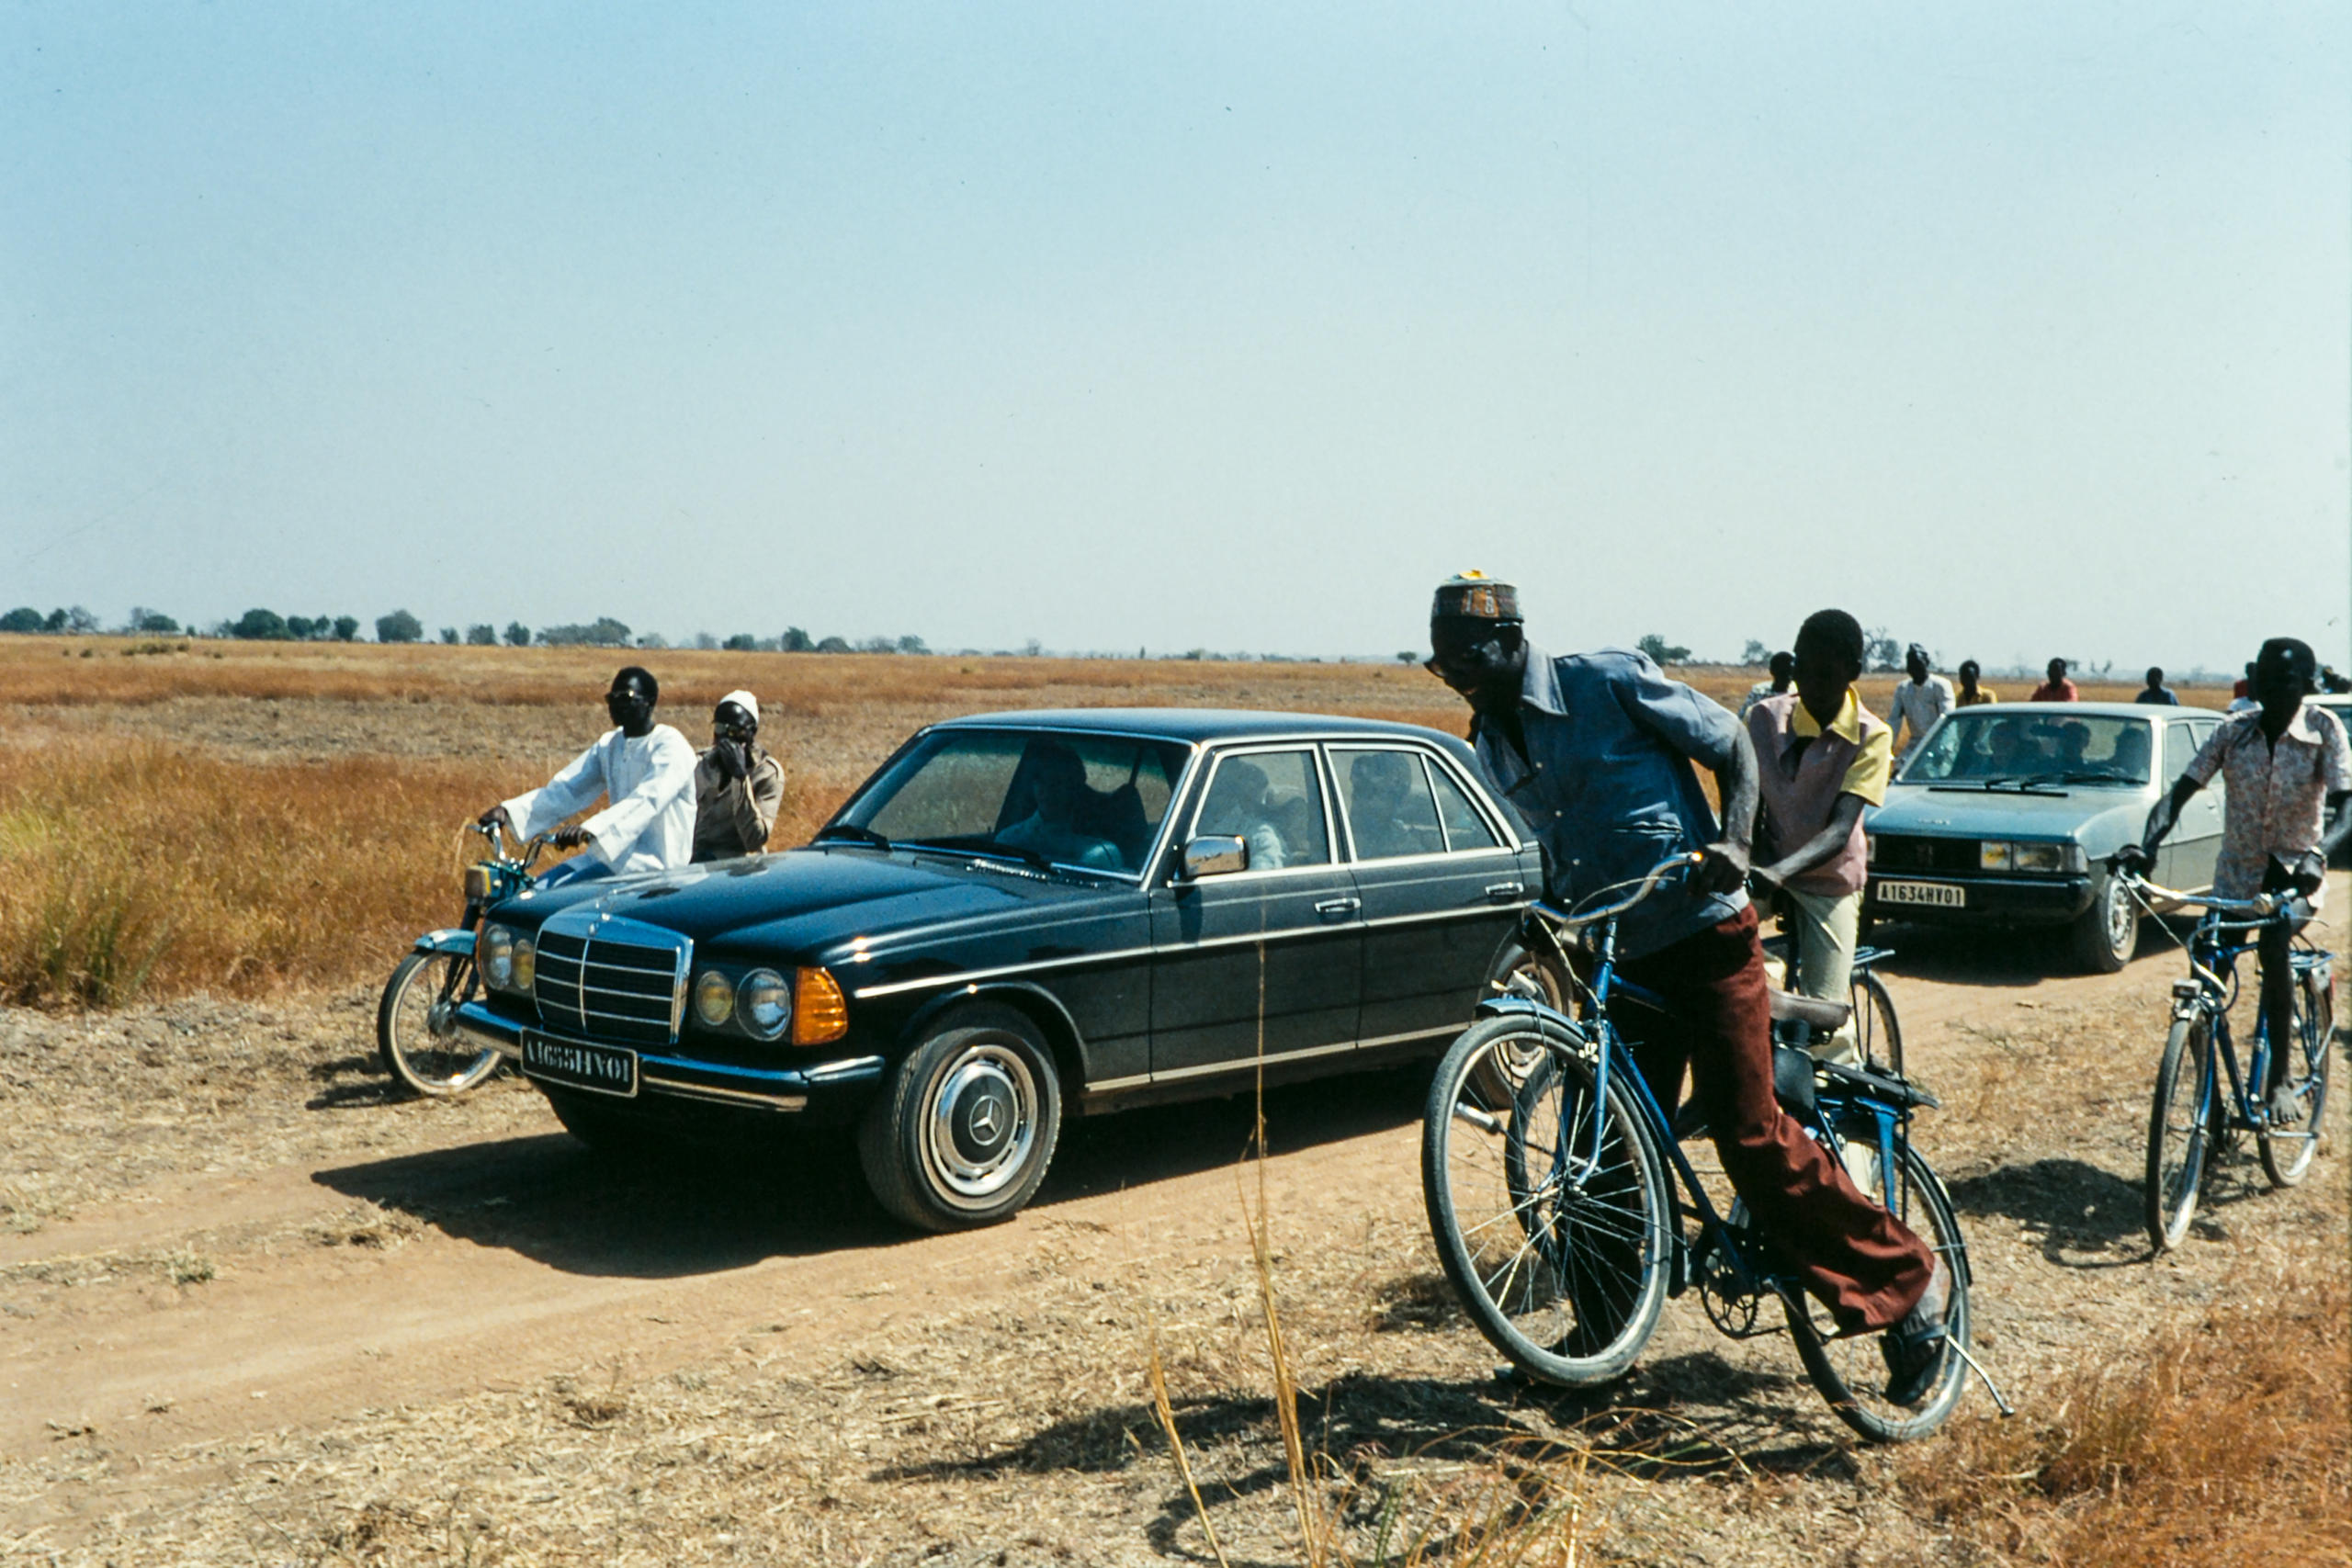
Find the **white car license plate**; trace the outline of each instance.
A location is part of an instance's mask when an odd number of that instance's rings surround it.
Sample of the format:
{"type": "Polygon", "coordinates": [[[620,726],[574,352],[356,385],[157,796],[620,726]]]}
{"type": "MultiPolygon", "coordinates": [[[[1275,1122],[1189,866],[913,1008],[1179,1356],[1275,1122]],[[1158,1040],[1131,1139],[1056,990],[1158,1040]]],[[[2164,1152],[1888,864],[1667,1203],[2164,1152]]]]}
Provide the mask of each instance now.
{"type": "Polygon", "coordinates": [[[1883,903],[1922,905],[1950,908],[1964,908],[1966,903],[1965,889],[1960,886],[1938,883],[1905,881],[1887,881],[1877,883],[1875,890],[1878,900],[1883,903]]]}
{"type": "Polygon", "coordinates": [[[536,1032],[525,1032],[521,1062],[526,1076],[564,1086],[624,1097],[634,1097],[638,1090],[638,1053],[627,1049],[552,1039],[536,1032]]]}

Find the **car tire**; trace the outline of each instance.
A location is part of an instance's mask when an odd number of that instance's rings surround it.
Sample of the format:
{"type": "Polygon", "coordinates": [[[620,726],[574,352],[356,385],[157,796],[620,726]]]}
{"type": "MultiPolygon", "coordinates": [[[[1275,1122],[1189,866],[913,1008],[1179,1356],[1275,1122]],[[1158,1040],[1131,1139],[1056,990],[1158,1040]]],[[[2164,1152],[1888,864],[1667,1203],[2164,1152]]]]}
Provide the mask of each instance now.
{"type": "Polygon", "coordinates": [[[883,1208],[910,1225],[934,1232],[973,1228],[1006,1220],[1027,1203],[1043,1179],[1057,1144],[1062,1108],[1058,1079],[1051,1054],[1032,1021],[1008,1007],[973,1007],[948,1014],[899,1066],[885,1092],[868,1110],[858,1132],[859,1156],[869,1186],[883,1208]]]}
{"type": "Polygon", "coordinates": [[[2142,912],[2127,885],[2110,872],[2097,878],[2089,905],[2074,920],[2071,931],[2075,956],[2083,967],[2095,974],[2119,973],[2130,960],[2137,945],[2142,912]]]}

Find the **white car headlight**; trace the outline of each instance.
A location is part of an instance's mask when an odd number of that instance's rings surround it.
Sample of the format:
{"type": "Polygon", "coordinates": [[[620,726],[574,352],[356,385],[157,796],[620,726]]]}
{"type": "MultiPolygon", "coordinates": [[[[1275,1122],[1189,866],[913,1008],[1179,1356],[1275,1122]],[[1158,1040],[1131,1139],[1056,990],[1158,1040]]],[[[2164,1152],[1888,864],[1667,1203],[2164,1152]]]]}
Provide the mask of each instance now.
{"type": "Polygon", "coordinates": [[[2064,846],[2053,842],[2018,842],[2012,846],[2015,869],[2020,872],[2051,874],[2060,872],[2064,865],[2064,846]]]}
{"type": "Polygon", "coordinates": [[[694,1003],[697,1017],[705,1025],[715,1029],[723,1026],[734,1013],[735,987],[725,976],[715,970],[708,970],[700,975],[694,990],[694,1003]]]}
{"type": "Polygon", "coordinates": [[[2014,846],[2010,841],[1987,840],[1980,842],[1979,869],[1988,871],[2007,871],[2012,869],[2014,863],[2014,846]]]}
{"type": "Polygon", "coordinates": [[[737,994],[743,1025],[751,1032],[763,1038],[773,1038],[781,1032],[792,1014],[791,988],[782,976],[772,970],[761,969],[745,976],[737,994]]]}
{"type": "Polygon", "coordinates": [[[512,988],[514,974],[513,932],[497,923],[484,926],[478,945],[479,965],[489,985],[501,989],[512,988]]]}
{"type": "Polygon", "coordinates": [[[533,942],[528,936],[517,936],[514,942],[513,952],[513,970],[514,989],[528,992],[534,988],[536,970],[536,949],[533,942]]]}

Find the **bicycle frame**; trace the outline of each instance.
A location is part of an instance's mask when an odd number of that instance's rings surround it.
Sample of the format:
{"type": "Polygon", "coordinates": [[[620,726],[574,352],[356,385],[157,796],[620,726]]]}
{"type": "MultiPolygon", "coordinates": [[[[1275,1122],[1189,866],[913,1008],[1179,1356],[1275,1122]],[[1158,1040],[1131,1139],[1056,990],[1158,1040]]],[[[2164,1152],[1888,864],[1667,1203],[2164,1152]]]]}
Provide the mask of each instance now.
{"type": "MultiPolygon", "coordinates": [[[[1578,1135],[1563,1117],[1555,1155],[1561,1170],[1591,1172],[1600,1166],[1609,1082],[1621,1059],[1631,1062],[1630,1051],[1611,1016],[1612,1003],[1620,997],[1664,1013],[1664,998],[1616,975],[1614,913],[1601,917],[1590,946],[1595,958],[1589,981],[1571,979],[1580,995],[1577,1017],[1571,1018],[1529,997],[1499,997],[1480,1003],[1481,1016],[1532,1013],[1548,1037],[1556,1032],[1589,1047],[1597,1087],[1584,1122],[1585,1156],[1578,1158],[1572,1139],[1578,1135]]],[[[1690,1258],[1719,1247],[1741,1292],[1795,1290],[1794,1282],[1760,1272],[1742,1255],[1730,1224],[1716,1209],[1671,1128],[1671,1122],[1637,1065],[1624,1073],[1637,1115],[1674,1173],[1668,1191],[1676,1254],[1672,1261],[1670,1294],[1679,1294],[1689,1281],[1690,1258]],[[1696,1241],[1685,1234],[1681,1216],[1688,1211],[1699,1223],[1696,1241]]],[[[1846,1139],[1836,1125],[1838,1121],[1867,1113],[1872,1122],[1883,1190],[1874,1196],[1907,1224],[1909,1205],[1894,1194],[1897,1143],[1906,1143],[1912,1111],[1856,1090],[1834,1089],[1818,1097],[1826,1147],[1833,1157],[1842,1157],[1846,1139]]],[[[1953,1267],[1966,1269],[1964,1255],[1953,1267]]]]}
{"type": "MultiPolygon", "coordinates": [[[[2237,961],[2259,947],[2253,936],[2268,926],[2289,922],[2292,912],[2284,908],[2251,917],[2239,916],[2237,905],[2211,900],[2188,943],[2191,978],[2174,983],[2175,1018],[2203,1013],[2215,1048],[2208,1054],[2200,1073],[2195,1114],[2201,1119],[2210,1115],[2221,1089],[2220,1073],[2225,1066],[2228,1077],[2229,1128],[2252,1132],[2265,1127],[2265,1111],[2253,1086],[2267,1082],[2272,1053],[2290,1044],[2269,1039],[2270,1020],[2257,1007],[2250,1058],[2241,1073],[2228,1015],[2238,991],[2237,961]],[[2231,942],[2232,932],[2248,933],[2249,940],[2231,942]]],[[[2306,945],[2290,950],[2290,982],[2309,975],[2326,973],[2334,956],[2306,945]]],[[[2305,1137],[2312,1135],[2286,1133],[2273,1136],[2305,1137]]]]}

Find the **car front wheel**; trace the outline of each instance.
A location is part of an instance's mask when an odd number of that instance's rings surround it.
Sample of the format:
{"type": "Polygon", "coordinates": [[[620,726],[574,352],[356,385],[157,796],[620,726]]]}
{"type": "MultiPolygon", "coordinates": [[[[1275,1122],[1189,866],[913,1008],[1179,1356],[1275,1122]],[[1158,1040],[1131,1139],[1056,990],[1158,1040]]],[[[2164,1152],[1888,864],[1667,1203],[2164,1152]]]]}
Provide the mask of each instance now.
{"type": "Polygon", "coordinates": [[[2109,974],[2120,971],[2133,954],[2139,935],[2141,910],[2128,886],[2111,872],[2098,878],[2090,905],[2075,918],[2072,930],[2074,952],[2082,965],[2094,973],[2109,974]]]}
{"type": "Polygon", "coordinates": [[[1007,1008],[973,1008],[950,1015],[899,1065],[885,1094],[870,1108],[859,1131],[859,1153],[867,1182],[883,1207],[910,1224],[933,1231],[969,1228],[1001,1221],[1023,1207],[1040,1184],[1057,1143],[1061,1109],[1057,1077],[1049,1051],[1028,1019],[1007,1008]]]}

